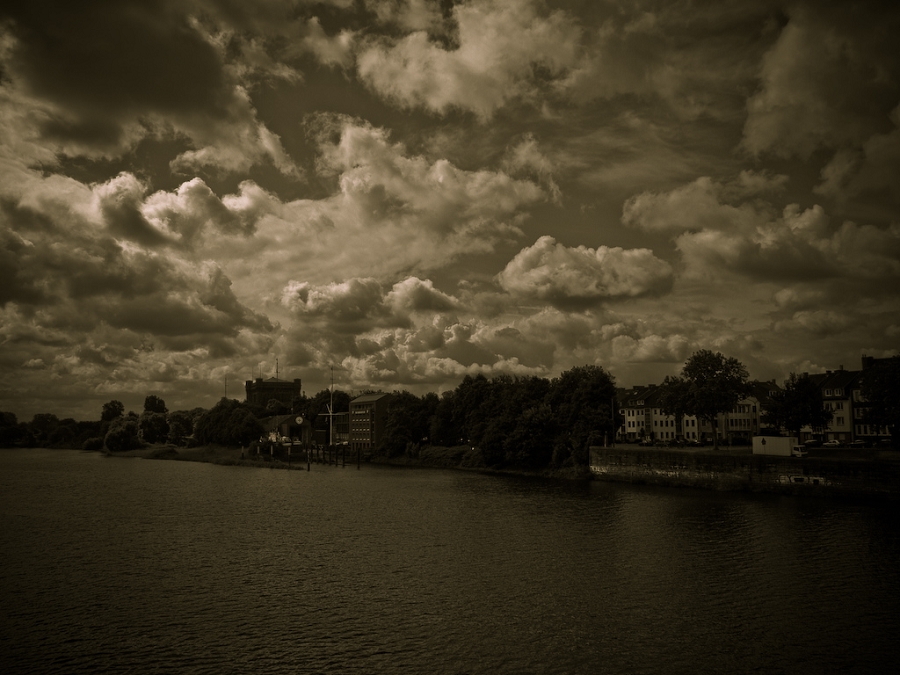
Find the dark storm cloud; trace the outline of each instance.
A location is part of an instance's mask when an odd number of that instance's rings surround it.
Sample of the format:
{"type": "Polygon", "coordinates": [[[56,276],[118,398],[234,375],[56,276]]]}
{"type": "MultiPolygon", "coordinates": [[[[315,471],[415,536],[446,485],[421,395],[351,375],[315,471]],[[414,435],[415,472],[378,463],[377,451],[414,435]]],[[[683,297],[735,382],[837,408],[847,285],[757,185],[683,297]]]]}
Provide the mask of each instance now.
{"type": "Polygon", "coordinates": [[[56,2],[48,0],[13,1],[4,3],[0,14],[10,20],[18,42],[11,65],[36,95],[56,103],[76,120],[51,120],[45,128],[57,134],[76,134],[84,138],[109,136],[116,119],[123,115],[142,114],[149,111],[187,113],[196,111],[215,116],[220,114],[229,96],[224,80],[221,61],[213,48],[189,25],[181,4],[155,0],[136,2],[117,0],[91,0],[79,2],[56,2]]]}

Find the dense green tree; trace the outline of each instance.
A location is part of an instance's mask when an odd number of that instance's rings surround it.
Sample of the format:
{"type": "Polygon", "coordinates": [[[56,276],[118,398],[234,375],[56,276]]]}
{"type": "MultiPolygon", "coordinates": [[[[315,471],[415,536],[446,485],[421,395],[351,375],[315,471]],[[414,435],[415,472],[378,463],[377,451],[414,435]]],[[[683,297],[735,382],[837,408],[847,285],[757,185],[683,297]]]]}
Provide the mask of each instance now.
{"type": "Polygon", "coordinates": [[[24,433],[24,428],[18,423],[17,416],[11,412],[0,412],[0,447],[12,447],[20,442],[24,433]]]}
{"type": "Polygon", "coordinates": [[[892,443],[894,447],[900,446],[900,356],[896,356],[880,361],[863,371],[861,382],[861,394],[868,404],[865,414],[865,422],[880,428],[885,426],[891,435],[892,443]]]}
{"type": "Polygon", "coordinates": [[[173,444],[180,445],[184,444],[187,437],[191,436],[193,432],[194,420],[191,411],[174,411],[168,415],[169,430],[167,437],[167,441],[173,444]]]}
{"type": "MultiPolygon", "coordinates": [[[[551,381],[547,399],[559,426],[557,445],[568,450],[572,460],[577,465],[589,464],[589,445],[600,445],[604,439],[613,439],[615,432],[615,421],[614,408],[616,391],[614,378],[600,366],[588,365],[572,368],[551,381]]],[[[556,455],[561,458],[565,453],[561,448],[556,455]]]]}
{"type": "Polygon", "coordinates": [[[666,376],[660,387],[658,402],[661,410],[664,414],[675,417],[676,423],[676,429],[682,429],[682,423],[684,418],[687,414],[688,403],[690,390],[690,385],[683,377],[675,376],[666,376]]]}
{"type": "Polygon", "coordinates": [[[32,420],[28,426],[36,444],[41,447],[46,447],[50,445],[53,432],[59,427],[60,421],[56,415],[47,413],[39,413],[34,415],[32,420]]]}
{"type": "Polygon", "coordinates": [[[385,412],[384,429],[377,449],[377,453],[392,457],[399,456],[417,447],[428,434],[428,427],[429,419],[423,405],[423,400],[405,390],[392,392],[388,400],[385,412]]]}
{"type": "Polygon", "coordinates": [[[168,411],[164,400],[155,395],[149,395],[145,398],[144,405],[144,412],[166,414],[168,411]]]}
{"type": "Polygon", "coordinates": [[[141,442],[139,438],[138,418],[130,416],[116,418],[111,423],[104,439],[104,446],[111,452],[123,452],[141,447],[141,442]]]}
{"type": "Polygon", "coordinates": [[[117,400],[112,400],[102,405],[101,421],[110,422],[115,419],[123,416],[125,411],[123,403],[117,400]]]}
{"type": "Polygon", "coordinates": [[[263,433],[263,427],[254,414],[241,402],[232,399],[222,398],[212,409],[201,415],[194,425],[194,437],[199,444],[217,444],[231,446],[246,445],[260,437],[263,433]]]}
{"type": "Polygon", "coordinates": [[[555,440],[558,433],[558,426],[548,403],[539,403],[522,411],[513,427],[504,440],[503,445],[506,463],[509,465],[531,470],[543,469],[551,462],[555,440]]]}
{"type": "Polygon", "coordinates": [[[455,404],[453,391],[445,391],[439,398],[430,421],[429,436],[433,443],[448,447],[459,445],[463,440],[453,421],[455,404]]]}
{"type": "Polygon", "coordinates": [[[717,416],[734,408],[740,400],[750,394],[749,375],[747,369],[737,359],[707,350],[701,350],[696,352],[685,362],[681,376],[687,383],[683,408],[686,414],[693,415],[713,428],[714,449],[718,449],[718,435],[716,431],[717,416]]]}
{"type": "Polygon", "coordinates": [[[818,385],[807,375],[799,375],[791,373],[783,388],[771,394],[771,401],[762,412],[762,422],[778,430],[785,430],[793,436],[798,437],[802,428],[807,425],[816,431],[822,430],[830,423],[833,413],[825,408],[818,385]]]}
{"type": "Polygon", "coordinates": [[[146,411],[139,417],[139,428],[142,440],[147,443],[162,443],[167,439],[169,431],[169,425],[166,415],[162,413],[146,411]]]}
{"type": "Polygon", "coordinates": [[[289,414],[291,411],[291,407],[276,399],[270,399],[266,405],[266,410],[267,416],[277,416],[289,414]]]}

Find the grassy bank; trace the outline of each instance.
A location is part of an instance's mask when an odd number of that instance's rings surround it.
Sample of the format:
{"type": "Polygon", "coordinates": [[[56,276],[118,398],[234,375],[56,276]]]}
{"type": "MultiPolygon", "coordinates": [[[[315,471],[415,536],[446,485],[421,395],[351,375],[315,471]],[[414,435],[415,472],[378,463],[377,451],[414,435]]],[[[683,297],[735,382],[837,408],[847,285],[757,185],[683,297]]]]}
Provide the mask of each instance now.
{"type": "MultiPolygon", "coordinates": [[[[449,469],[509,475],[526,475],[571,480],[589,480],[593,476],[587,467],[567,467],[537,471],[502,468],[492,468],[485,465],[480,451],[467,446],[444,447],[426,446],[414,457],[404,455],[396,457],[369,456],[362,463],[393,466],[449,469]]],[[[215,445],[187,448],[164,444],[148,446],[130,451],[104,454],[111,457],[204,462],[213,464],[288,469],[305,469],[306,464],[305,455],[296,455],[290,464],[283,458],[273,458],[266,455],[254,456],[237,448],[215,445]]],[[[345,459],[348,466],[356,464],[356,456],[348,454],[345,459]]]]}

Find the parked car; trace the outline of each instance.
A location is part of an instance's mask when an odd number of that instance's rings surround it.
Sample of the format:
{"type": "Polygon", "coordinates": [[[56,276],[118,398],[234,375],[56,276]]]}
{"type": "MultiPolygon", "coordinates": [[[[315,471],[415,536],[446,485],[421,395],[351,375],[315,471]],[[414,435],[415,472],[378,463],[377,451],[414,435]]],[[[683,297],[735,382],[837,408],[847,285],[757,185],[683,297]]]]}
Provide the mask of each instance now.
{"type": "Polygon", "coordinates": [[[801,458],[806,456],[809,452],[802,446],[794,446],[791,453],[793,457],[799,457],[801,458]]]}
{"type": "Polygon", "coordinates": [[[822,444],[822,447],[828,448],[832,448],[843,447],[842,442],[836,439],[832,439],[827,441],[822,444]]]}
{"type": "Polygon", "coordinates": [[[809,439],[802,444],[807,448],[814,448],[822,446],[822,441],[817,439],[809,439]]]}
{"type": "Polygon", "coordinates": [[[640,440],[639,445],[642,446],[651,446],[654,444],[652,439],[648,438],[644,438],[640,440]]]}
{"type": "Polygon", "coordinates": [[[860,439],[858,439],[851,442],[848,447],[855,449],[861,449],[868,447],[867,441],[860,439]]]}

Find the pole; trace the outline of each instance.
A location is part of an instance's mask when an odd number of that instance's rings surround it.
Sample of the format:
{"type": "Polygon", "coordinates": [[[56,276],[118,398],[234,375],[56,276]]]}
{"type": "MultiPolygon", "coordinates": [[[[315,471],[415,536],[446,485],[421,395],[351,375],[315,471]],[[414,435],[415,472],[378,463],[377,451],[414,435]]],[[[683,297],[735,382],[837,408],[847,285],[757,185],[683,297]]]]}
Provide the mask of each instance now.
{"type": "MultiPolygon", "coordinates": [[[[329,443],[332,449],[332,454],[334,454],[333,419],[334,414],[333,397],[334,387],[333,364],[331,367],[331,389],[330,393],[329,424],[330,422],[329,431],[329,443]]],[[[336,464],[336,458],[335,460],[335,466],[336,464]]]]}

